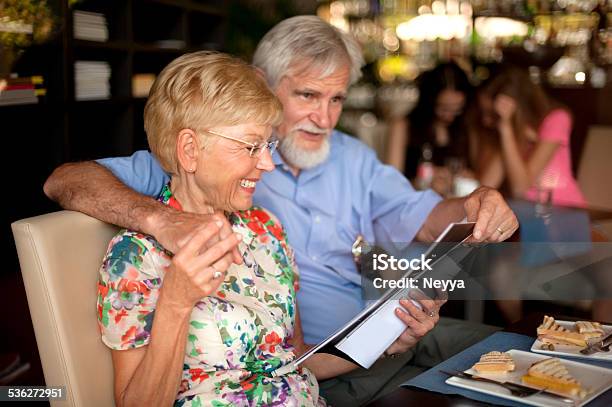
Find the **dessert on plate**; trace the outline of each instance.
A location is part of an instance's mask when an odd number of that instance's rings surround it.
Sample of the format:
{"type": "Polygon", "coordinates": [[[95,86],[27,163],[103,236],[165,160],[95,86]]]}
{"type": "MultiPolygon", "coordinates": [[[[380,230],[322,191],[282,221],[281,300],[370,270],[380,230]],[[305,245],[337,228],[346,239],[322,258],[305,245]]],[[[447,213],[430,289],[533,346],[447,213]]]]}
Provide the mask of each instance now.
{"type": "Polygon", "coordinates": [[[515,370],[515,364],[513,359],[508,353],[496,351],[492,351],[482,355],[479,361],[472,368],[479,373],[483,373],[502,374],[515,370]]]}
{"type": "Polygon", "coordinates": [[[527,374],[522,377],[522,381],[526,384],[538,388],[542,388],[581,398],[585,397],[587,392],[580,382],[570,375],[567,369],[558,358],[549,358],[534,363],[528,370],[527,374]]]}
{"type": "Polygon", "coordinates": [[[596,338],[602,337],[604,334],[604,330],[600,323],[596,322],[586,321],[576,321],[575,325],[578,332],[584,335],[587,339],[596,338]]]}
{"type": "Polygon", "coordinates": [[[574,324],[574,329],[571,330],[558,324],[553,317],[548,316],[544,316],[543,322],[537,329],[538,338],[542,343],[544,348],[554,350],[554,345],[558,344],[575,346],[584,348],[592,341],[599,339],[604,335],[604,331],[602,327],[598,322],[584,321],[579,321],[574,324]]]}

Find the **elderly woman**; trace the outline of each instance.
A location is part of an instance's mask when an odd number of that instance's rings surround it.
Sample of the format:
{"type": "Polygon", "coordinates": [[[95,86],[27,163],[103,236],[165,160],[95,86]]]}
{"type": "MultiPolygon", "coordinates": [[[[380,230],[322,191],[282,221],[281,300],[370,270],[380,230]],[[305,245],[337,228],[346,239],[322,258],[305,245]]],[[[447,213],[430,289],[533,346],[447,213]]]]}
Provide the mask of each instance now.
{"type": "MultiPolygon", "coordinates": [[[[111,349],[115,373],[115,397],[117,405],[215,405],[323,405],[314,374],[306,367],[280,375],[272,373],[295,359],[292,339],[302,350],[303,342],[296,308],[297,270],[282,227],[272,214],[261,208],[252,208],[252,195],[263,172],[274,168],[270,153],[277,145],[270,138],[273,126],[281,120],[281,105],[255,70],[239,60],[222,54],[199,52],[178,57],[164,69],[153,86],[145,110],[145,126],[151,150],[172,178],[157,199],[177,210],[198,213],[225,212],[236,234],[219,239],[219,226],[212,223],[201,228],[173,255],[150,236],[126,229],[112,239],[102,265],[98,287],[98,315],[103,341],[111,349]],[[241,264],[232,263],[229,253],[237,245],[242,258],[241,264]]],[[[322,378],[349,370],[353,366],[341,361],[332,368],[327,355],[313,358],[309,365],[322,378]]]]}

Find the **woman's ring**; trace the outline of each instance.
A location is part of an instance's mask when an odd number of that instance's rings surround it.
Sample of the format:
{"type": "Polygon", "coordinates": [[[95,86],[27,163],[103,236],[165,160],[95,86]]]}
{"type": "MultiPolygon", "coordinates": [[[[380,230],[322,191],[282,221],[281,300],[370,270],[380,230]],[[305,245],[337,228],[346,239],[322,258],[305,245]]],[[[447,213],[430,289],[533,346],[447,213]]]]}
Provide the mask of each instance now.
{"type": "Polygon", "coordinates": [[[436,313],[435,311],[430,311],[428,314],[429,317],[431,318],[435,317],[436,313]]]}
{"type": "Polygon", "coordinates": [[[222,276],[222,272],[221,272],[217,270],[213,267],[211,266],[215,271],[214,270],[213,279],[221,278],[220,277],[222,276]]]}
{"type": "Polygon", "coordinates": [[[503,235],[504,234],[504,230],[499,227],[496,228],[496,230],[501,234],[499,235],[503,235]]]}

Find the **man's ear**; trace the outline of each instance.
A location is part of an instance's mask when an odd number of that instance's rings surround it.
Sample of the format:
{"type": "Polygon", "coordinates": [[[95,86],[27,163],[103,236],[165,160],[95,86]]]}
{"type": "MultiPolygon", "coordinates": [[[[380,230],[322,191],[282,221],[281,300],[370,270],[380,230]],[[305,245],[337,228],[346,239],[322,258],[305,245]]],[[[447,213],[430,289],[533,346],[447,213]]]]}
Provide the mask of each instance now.
{"type": "Polygon", "coordinates": [[[196,171],[200,149],[200,145],[197,134],[192,129],[184,129],[179,132],[176,141],[176,147],[177,159],[179,167],[183,169],[184,171],[192,173],[196,171]]]}

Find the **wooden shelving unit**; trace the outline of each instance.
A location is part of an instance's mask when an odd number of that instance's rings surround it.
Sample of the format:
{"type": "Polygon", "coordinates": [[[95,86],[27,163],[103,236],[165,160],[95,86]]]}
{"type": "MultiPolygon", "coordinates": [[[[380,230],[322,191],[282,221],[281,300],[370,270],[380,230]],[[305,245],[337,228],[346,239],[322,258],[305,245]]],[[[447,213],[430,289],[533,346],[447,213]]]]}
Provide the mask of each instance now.
{"type": "MultiPolygon", "coordinates": [[[[23,75],[43,74],[48,92],[38,108],[54,110],[56,114],[45,123],[46,133],[51,129],[58,135],[62,148],[56,149],[55,163],[95,158],[110,155],[124,155],[146,146],[145,134],[141,126],[134,126],[142,122],[143,98],[133,98],[131,81],[134,74],[143,73],[158,74],[166,64],[183,53],[203,49],[223,50],[226,26],[227,2],[220,1],[166,0],[99,0],[78,2],[70,8],[67,0],[57,0],[51,3],[58,10],[60,29],[56,38],[48,44],[28,51],[15,70],[23,75]],[[74,62],[81,61],[107,61],[112,71],[110,80],[111,96],[108,100],[79,101],[75,99],[75,85],[74,62]],[[104,14],[108,22],[109,39],[105,43],[73,38],[73,13],[76,9],[104,14]],[[176,41],[177,47],[165,46],[159,41],[176,41]]],[[[0,116],[7,112],[30,115],[33,108],[16,106],[8,108],[0,107],[0,116]]],[[[15,122],[9,118],[9,124],[15,122]]]]}
{"type": "Polygon", "coordinates": [[[173,59],[186,52],[205,49],[224,51],[229,6],[232,2],[217,0],[82,0],[69,7],[69,0],[47,0],[57,17],[54,37],[45,44],[34,46],[24,52],[12,70],[21,76],[42,75],[47,94],[40,98],[39,104],[10,106],[0,106],[0,120],[5,154],[4,173],[9,174],[7,190],[18,198],[18,204],[8,206],[5,223],[6,255],[10,260],[9,270],[18,270],[9,224],[14,220],[59,209],[44,196],[42,188],[44,181],[54,168],[65,162],[131,154],[134,150],[147,148],[142,116],[146,98],[132,96],[132,78],[134,74],[147,73],[157,74],[173,59]],[[80,60],[108,62],[111,68],[110,87],[111,97],[107,100],[76,101],[74,63],[80,60]],[[73,38],[73,13],[76,9],[105,14],[108,26],[108,41],[100,42],[73,38]],[[167,48],[160,41],[177,41],[178,48],[167,48]]]}
{"type": "MultiPolygon", "coordinates": [[[[128,155],[136,149],[146,147],[146,138],[142,128],[143,98],[132,98],[131,80],[135,73],[157,73],[174,58],[186,52],[202,49],[222,50],[226,26],[226,2],[199,2],[187,0],[122,0],[112,1],[98,0],[77,3],[73,9],[104,13],[107,19],[109,30],[109,40],[105,42],[78,40],[69,35],[66,44],[66,76],[72,79],[66,99],[71,104],[67,131],[69,149],[66,156],[67,161],[93,158],[105,155],[128,155]],[[111,99],[106,101],[74,101],[73,74],[71,68],[76,60],[101,60],[109,62],[111,69],[111,99]],[[177,41],[177,47],[165,47],[159,41],[177,41]],[[96,120],[102,113],[108,120],[96,120]],[[97,122],[94,130],[90,125],[97,122]],[[91,135],[83,138],[84,133],[91,135]]],[[[72,34],[72,9],[66,9],[66,32],[72,34]]]]}

